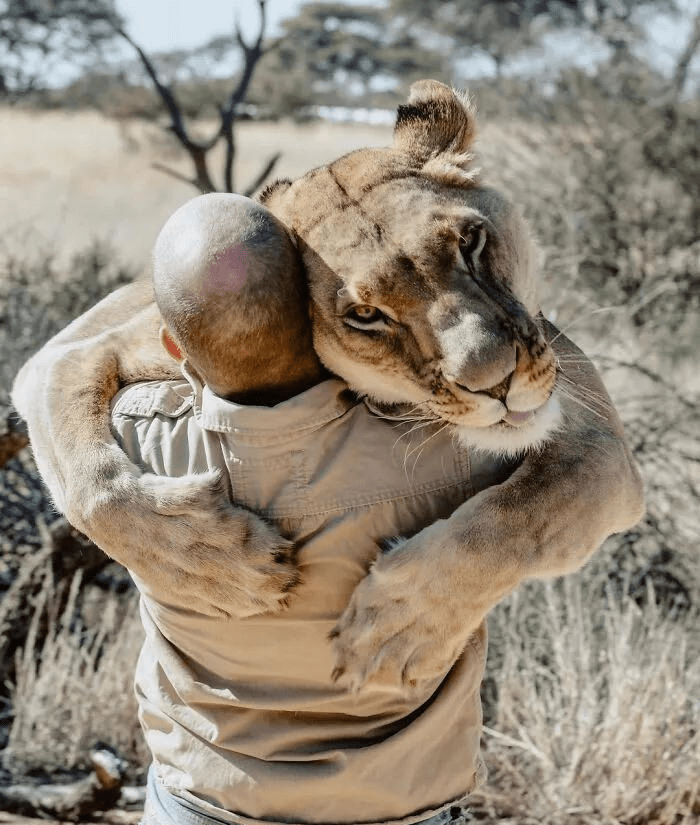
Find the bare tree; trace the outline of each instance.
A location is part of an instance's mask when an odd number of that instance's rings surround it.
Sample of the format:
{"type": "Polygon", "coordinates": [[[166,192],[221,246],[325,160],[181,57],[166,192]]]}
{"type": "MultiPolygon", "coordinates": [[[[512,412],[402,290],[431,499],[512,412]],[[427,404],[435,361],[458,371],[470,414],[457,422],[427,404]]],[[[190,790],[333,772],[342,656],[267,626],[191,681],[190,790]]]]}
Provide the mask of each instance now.
{"type": "MultiPolygon", "coordinates": [[[[246,41],[238,24],[234,35],[243,55],[243,67],[237,82],[225,103],[219,105],[219,128],[206,140],[196,140],[188,128],[173,86],[163,82],[153,61],[140,45],[135,42],[123,26],[117,26],[116,31],[136,52],[170,117],[169,129],[189,155],[194,169],[194,176],[188,177],[162,164],[154,164],[154,167],[192,185],[202,193],[220,191],[235,192],[234,165],[236,150],[234,129],[241,105],[245,100],[257,64],[266,51],[263,42],[266,25],[266,0],[257,0],[260,17],[259,27],[256,37],[250,41],[246,41]],[[221,191],[215,183],[209,168],[209,154],[220,141],[224,141],[225,150],[221,191]]],[[[251,196],[272,172],[280,156],[277,152],[268,159],[258,175],[241,193],[251,196]]]]}

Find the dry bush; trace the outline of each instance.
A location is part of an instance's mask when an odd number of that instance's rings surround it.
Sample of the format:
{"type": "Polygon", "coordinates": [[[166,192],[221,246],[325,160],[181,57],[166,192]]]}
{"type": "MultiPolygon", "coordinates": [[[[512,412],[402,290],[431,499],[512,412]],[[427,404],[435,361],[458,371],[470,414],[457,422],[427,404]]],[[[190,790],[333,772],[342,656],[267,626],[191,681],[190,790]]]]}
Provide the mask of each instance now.
{"type": "MultiPolygon", "coordinates": [[[[110,664],[105,651],[117,629],[102,623],[91,631],[78,631],[79,624],[60,621],[54,614],[66,598],[59,582],[66,547],[50,548],[46,541],[47,529],[53,527],[57,517],[31,457],[27,450],[0,469],[0,701],[5,707],[0,717],[0,749],[5,745],[10,723],[17,760],[7,755],[3,765],[14,768],[29,764],[64,768],[87,756],[87,748],[77,757],[88,734],[79,727],[73,735],[69,710],[59,713],[54,699],[41,709],[45,698],[54,696],[70,707],[74,701],[66,679],[77,683],[78,651],[81,642],[87,643],[85,673],[89,672],[90,656],[99,661],[101,675],[110,664]],[[50,738],[47,725],[52,713],[58,722],[50,738]],[[31,677],[30,660],[36,654],[39,671],[31,677]],[[17,659],[14,653],[18,646],[24,651],[17,659]]],[[[0,266],[0,431],[9,411],[9,392],[14,375],[23,362],[49,338],[104,295],[130,279],[131,273],[119,264],[107,246],[95,244],[73,259],[67,270],[57,266],[51,256],[35,251],[24,259],[8,255],[0,266]]],[[[104,718],[93,712],[95,726],[103,739],[126,737],[121,725],[112,730],[115,719],[131,717],[130,726],[133,730],[133,706],[128,674],[114,664],[120,687],[115,694],[122,701],[105,706],[104,718]],[[128,700],[129,711],[122,710],[128,700]]],[[[99,709],[103,700],[96,694],[91,704],[81,701],[72,713],[99,709]]],[[[79,563],[90,563],[91,553],[74,542],[79,563]]],[[[89,688],[103,689],[96,675],[88,680],[89,688]]],[[[115,588],[112,581],[104,581],[101,593],[115,588]]],[[[112,655],[121,656],[118,647],[112,655]]]]}
{"type": "Polygon", "coordinates": [[[545,286],[542,302],[551,318],[595,359],[603,373],[646,481],[647,515],[638,528],[611,539],[576,578],[550,585],[528,584],[494,612],[488,672],[483,690],[488,728],[485,741],[491,779],[477,799],[476,815],[520,825],[642,825],[674,825],[700,821],[700,682],[698,620],[700,613],[700,388],[696,366],[700,329],[700,238],[697,233],[700,197],[700,157],[697,151],[697,103],[680,104],[672,118],[662,105],[590,94],[558,98],[556,111],[538,112],[536,99],[528,120],[484,130],[482,150],[490,178],[499,181],[522,207],[543,249],[545,286]]]}
{"type": "Polygon", "coordinates": [[[662,604],[669,618],[681,617],[689,613],[700,617],[700,564],[698,560],[698,547],[700,543],[700,387],[687,387],[681,379],[683,367],[679,362],[675,370],[663,376],[641,363],[620,366],[617,358],[602,359],[604,365],[617,366],[616,375],[622,374],[627,388],[626,397],[620,397],[617,405],[625,424],[628,437],[645,479],[646,495],[646,517],[636,529],[614,540],[613,565],[618,583],[622,573],[630,578],[630,595],[641,603],[648,585],[652,585],[657,603],[662,604]]]}
{"type": "MultiPolygon", "coordinates": [[[[697,148],[698,99],[672,104],[641,68],[638,74],[624,76],[625,94],[614,91],[609,74],[592,79],[583,72],[570,72],[561,78],[557,95],[545,99],[521,81],[515,81],[527,106],[522,119],[514,121],[507,83],[502,95],[501,112],[492,115],[496,130],[485,129],[482,144],[490,178],[505,186],[523,209],[545,253],[545,308],[556,311],[562,324],[573,321],[597,335],[615,330],[617,321],[606,324],[590,314],[590,309],[625,306],[636,332],[647,341],[662,322],[662,335],[655,335],[655,344],[674,357],[680,353],[664,345],[663,334],[682,337],[672,342],[684,356],[696,351],[700,334],[700,234],[700,155],[697,148]]],[[[486,96],[487,104],[499,100],[486,96]]]]}
{"type": "Polygon", "coordinates": [[[57,267],[52,255],[39,251],[25,257],[7,255],[0,263],[0,349],[3,355],[0,365],[0,405],[7,402],[12,381],[21,364],[52,336],[110,292],[133,279],[135,272],[120,264],[113,250],[103,243],[96,241],[82,252],[74,256],[67,267],[57,267]]]}
{"type": "Polygon", "coordinates": [[[631,597],[643,603],[648,582],[653,584],[656,599],[664,602],[671,615],[700,604],[700,567],[697,558],[700,519],[700,391],[696,365],[700,334],[700,156],[697,151],[698,102],[684,102],[670,110],[666,102],[650,103],[647,76],[623,78],[637,92],[628,98],[613,96],[581,74],[573,73],[546,107],[533,95],[529,120],[485,129],[481,144],[489,176],[509,190],[526,215],[542,248],[544,283],[542,299],[546,314],[587,352],[601,368],[643,472],[647,489],[647,516],[641,527],[618,540],[610,568],[633,579],[631,597]]]}
{"type": "MultiPolygon", "coordinates": [[[[36,251],[23,258],[9,255],[0,262],[0,425],[0,434],[10,409],[10,391],[13,379],[20,366],[47,340],[109,292],[132,279],[133,273],[119,263],[111,250],[103,244],[95,243],[79,254],[74,256],[68,268],[58,267],[50,255],[36,251]]],[[[0,469],[0,595],[12,585],[27,557],[36,553],[42,545],[42,537],[36,523],[38,515],[47,523],[54,522],[56,515],[30,456],[24,454],[0,469]]]]}
{"type": "Polygon", "coordinates": [[[15,681],[11,695],[14,713],[7,746],[3,755],[4,766],[15,774],[39,770],[48,773],[87,767],[88,750],[99,741],[111,746],[134,766],[146,767],[148,759],[137,718],[137,706],[133,688],[133,673],[143,636],[135,598],[119,599],[112,594],[103,597],[99,606],[100,620],[88,628],[83,618],[86,607],[82,598],[80,575],[74,578],[64,599],[48,571],[35,609],[24,649],[17,654],[15,681]]]}
{"type": "Polygon", "coordinates": [[[691,625],[666,620],[650,599],[642,610],[629,598],[621,600],[609,591],[606,598],[592,576],[580,575],[553,583],[531,583],[514,594],[491,614],[492,646],[488,677],[498,685],[498,700],[485,732],[485,751],[490,781],[474,798],[475,808],[495,821],[537,825],[690,825],[700,814],[700,787],[697,782],[700,759],[700,663],[689,647],[691,625]]]}

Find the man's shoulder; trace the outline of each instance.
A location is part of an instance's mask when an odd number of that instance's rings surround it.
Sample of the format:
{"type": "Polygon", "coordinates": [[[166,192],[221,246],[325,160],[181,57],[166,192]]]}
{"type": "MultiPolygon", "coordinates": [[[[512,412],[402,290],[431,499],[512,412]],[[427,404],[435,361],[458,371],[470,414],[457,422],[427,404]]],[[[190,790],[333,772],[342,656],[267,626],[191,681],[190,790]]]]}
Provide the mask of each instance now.
{"type": "Polygon", "coordinates": [[[180,476],[190,472],[199,472],[211,469],[206,460],[206,451],[202,449],[203,432],[195,423],[195,398],[192,387],[186,380],[175,380],[145,382],[129,385],[119,392],[112,403],[111,429],[118,443],[131,460],[145,470],[159,475],[180,476]]]}
{"type": "Polygon", "coordinates": [[[180,417],[192,409],[194,402],[194,392],[190,384],[184,379],[178,379],[142,382],[126,386],[116,395],[112,403],[112,417],[143,418],[151,418],[157,415],[162,415],[175,418],[180,417]]]}

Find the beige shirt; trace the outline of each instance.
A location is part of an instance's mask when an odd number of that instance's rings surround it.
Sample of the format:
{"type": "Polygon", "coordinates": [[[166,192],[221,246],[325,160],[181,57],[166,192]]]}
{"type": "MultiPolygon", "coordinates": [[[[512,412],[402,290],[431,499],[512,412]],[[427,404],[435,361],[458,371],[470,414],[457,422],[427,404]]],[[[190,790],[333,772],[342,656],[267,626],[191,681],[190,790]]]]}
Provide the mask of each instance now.
{"type": "Polygon", "coordinates": [[[341,381],[329,380],[274,408],[243,407],[219,398],[189,375],[187,380],[134,385],[120,392],[113,407],[113,427],[127,453],[146,470],[174,476],[220,467],[228,471],[235,501],[262,514],[298,543],[302,582],[288,608],[274,614],[229,620],[199,615],[183,605],[164,604],[151,594],[148,582],[138,581],[146,638],[135,676],[141,720],[161,783],[181,799],[222,820],[243,823],[408,823],[423,819],[468,795],[485,776],[479,753],[481,714],[479,694],[486,652],[486,628],[482,625],[451,670],[418,696],[366,687],[356,696],[330,679],[334,663],[328,635],[385,538],[410,535],[448,514],[473,493],[505,478],[512,468],[456,446],[449,431],[433,425],[412,431],[413,423],[386,421],[352,396],[341,381]]]}

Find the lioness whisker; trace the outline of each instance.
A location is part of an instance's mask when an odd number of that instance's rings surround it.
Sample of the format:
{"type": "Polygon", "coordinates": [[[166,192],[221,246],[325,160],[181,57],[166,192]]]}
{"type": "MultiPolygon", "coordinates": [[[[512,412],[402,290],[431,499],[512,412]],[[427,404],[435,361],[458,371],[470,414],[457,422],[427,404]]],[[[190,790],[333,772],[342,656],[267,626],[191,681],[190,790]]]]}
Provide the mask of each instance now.
{"type": "Polygon", "coordinates": [[[425,416],[409,416],[403,417],[397,420],[392,426],[395,428],[400,426],[408,422],[423,422],[436,421],[440,419],[435,416],[423,415],[425,416]]]}
{"type": "Polygon", "coordinates": [[[425,421],[414,424],[409,430],[399,435],[395,441],[392,449],[396,448],[402,438],[408,437],[419,430],[424,428],[433,422],[430,420],[425,420],[425,421]]]}
{"type": "Polygon", "coordinates": [[[404,470],[407,471],[407,463],[409,458],[418,451],[413,467],[411,475],[411,481],[415,476],[415,472],[418,461],[426,445],[429,441],[442,433],[446,428],[450,426],[450,422],[446,422],[437,430],[431,435],[426,438],[415,447],[407,451],[404,460],[404,470]]]}
{"type": "Polygon", "coordinates": [[[557,364],[563,364],[569,366],[578,366],[578,365],[591,367],[590,366],[591,361],[584,358],[578,358],[574,356],[557,356],[557,364]]]}
{"type": "Polygon", "coordinates": [[[575,363],[590,364],[590,360],[584,357],[573,354],[558,354],[556,357],[557,361],[569,363],[575,363]]]}
{"type": "MultiPolygon", "coordinates": [[[[597,427],[592,423],[588,423],[588,430],[593,433],[603,437],[596,442],[596,449],[608,456],[612,455],[611,449],[604,444],[606,436],[610,434],[603,428],[597,427]]],[[[569,396],[573,402],[585,407],[578,399],[570,395],[569,396]]],[[[604,416],[594,411],[593,414],[602,421],[606,420],[604,416]]]]}
{"type": "MultiPolygon", "coordinates": [[[[613,406],[609,398],[601,392],[597,392],[587,387],[586,391],[587,395],[592,398],[600,404],[600,406],[607,410],[611,410],[613,406]]],[[[573,388],[577,390],[581,390],[581,386],[564,372],[558,369],[558,383],[565,382],[573,388]]]]}
{"type": "Polygon", "coordinates": [[[586,320],[595,315],[608,312],[623,311],[629,311],[629,307],[624,305],[601,307],[591,310],[579,315],[573,319],[565,326],[560,329],[557,334],[548,342],[551,346],[557,339],[568,332],[574,325],[583,320],[586,320]]]}
{"type": "Polygon", "coordinates": [[[587,411],[592,415],[602,420],[605,420],[605,416],[601,410],[597,410],[593,407],[585,403],[582,399],[563,387],[559,388],[560,393],[587,411]]]}
{"type": "Polygon", "coordinates": [[[412,470],[412,481],[415,476],[416,467],[428,442],[429,441],[436,436],[441,434],[446,429],[452,425],[447,421],[438,431],[431,436],[425,439],[421,445],[418,453],[415,458],[412,470]]]}
{"type": "Polygon", "coordinates": [[[420,409],[428,405],[428,401],[422,401],[417,403],[403,414],[396,416],[397,419],[409,418],[414,415],[416,415],[424,418],[428,417],[433,418],[437,418],[430,410],[420,409]]]}
{"type": "Polygon", "coordinates": [[[585,392],[586,397],[599,405],[601,409],[608,411],[613,409],[612,403],[608,397],[601,393],[588,388],[584,389],[565,374],[559,373],[558,380],[561,387],[561,381],[579,393],[579,398],[581,391],[585,392]]]}
{"type": "MultiPolygon", "coordinates": [[[[564,376],[560,376],[559,390],[568,397],[582,404],[582,405],[588,401],[592,404],[595,404],[602,408],[606,406],[601,397],[594,397],[588,398],[584,395],[575,391],[579,389],[576,384],[571,381],[564,376]]],[[[593,411],[594,407],[591,407],[591,411],[593,411]]]]}

